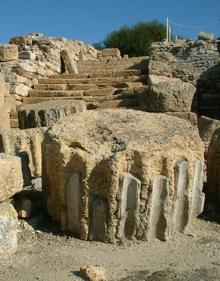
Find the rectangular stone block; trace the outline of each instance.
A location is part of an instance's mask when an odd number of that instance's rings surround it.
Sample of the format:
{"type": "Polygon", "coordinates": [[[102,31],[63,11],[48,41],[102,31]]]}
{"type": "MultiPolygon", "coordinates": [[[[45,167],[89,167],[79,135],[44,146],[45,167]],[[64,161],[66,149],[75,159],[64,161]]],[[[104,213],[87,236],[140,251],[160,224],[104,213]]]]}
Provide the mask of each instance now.
{"type": "Polygon", "coordinates": [[[18,47],[16,45],[10,44],[4,44],[0,45],[0,62],[4,62],[18,59],[18,47]]]}
{"type": "Polygon", "coordinates": [[[12,205],[8,203],[4,202],[5,203],[0,203],[0,254],[4,254],[11,253],[15,252],[17,248],[17,230],[18,224],[17,213],[12,205]]]}
{"type": "Polygon", "coordinates": [[[76,62],[74,61],[72,56],[70,52],[66,49],[61,51],[61,57],[63,61],[65,68],[66,72],[71,74],[74,73],[72,74],[76,74],[78,73],[77,66],[76,62]]]}
{"type": "Polygon", "coordinates": [[[11,197],[16,193],[20,191],[23,187],[23,183],[22,164],[22,159],[19,157],[9,153],[0,153],[0,202],[1,202],[11,197]]]}
{"type": "Polygon", "coordinates": [[[114,57],[121,58],[120,50],[116,48],[108,48],[101,50],[101,56],[104,57],[114,57]]]}

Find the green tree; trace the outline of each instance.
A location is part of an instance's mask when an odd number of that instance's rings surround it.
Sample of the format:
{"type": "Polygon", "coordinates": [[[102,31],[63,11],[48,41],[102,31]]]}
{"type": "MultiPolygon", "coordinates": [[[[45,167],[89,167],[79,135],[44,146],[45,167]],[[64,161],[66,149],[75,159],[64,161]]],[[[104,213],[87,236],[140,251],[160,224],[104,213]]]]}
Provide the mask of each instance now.
{"type": "Polygon", "coordinates": [[[95,43],[94,42],[93,47],[98,50],[101,50],[106,47],[103,45],[103,42],[97,42],[99,43],[95,43]]]}
{"type": "Polygon", "coordinates": [[[118,48],[121,52],[122,55],[127,54],[130,56],[138,56],[149,55],[149,49],[152,42],[156,42],[164,40],[166,37],[166,27],[162,24],[155,20],[150,22],[144,23],[146,22],[140,22],[131,27],[125,26],[121,28],[117,31],[112,32],[108,34],[102,45],[106,48],[118,48]]]}

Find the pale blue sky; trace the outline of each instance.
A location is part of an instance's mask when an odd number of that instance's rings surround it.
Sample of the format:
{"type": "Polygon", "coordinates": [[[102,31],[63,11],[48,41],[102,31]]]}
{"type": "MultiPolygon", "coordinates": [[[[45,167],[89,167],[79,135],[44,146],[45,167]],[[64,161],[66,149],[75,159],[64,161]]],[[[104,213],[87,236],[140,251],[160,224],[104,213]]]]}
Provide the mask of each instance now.
{"type": "MultiPolygon", "coordinates": [[[[94,43],[103,40],[107,33],[118,29],[124,25],[132,25],[139,21],[148,21],[156,19],[165,24],[167,15],[171,20],[183,25],[192,26],[203,26],[218,20],[217,24],[202,29],[206,31],[214,32],[216,36],[220,36],[220,0],[119,0],[80,0],[64,0],[60,1],[52,0],[37,0],[33,1],[29,0],[2,1],[0,5],[1,12],[0,21],[0,42],[8,42],[11,36],[23,35],[29,32],[41,32],[46,35],[55,36],[61,36],[84,41],[88,43],[94,43]]],[[[185,37],[195,39],[200,29],[192,29],[173,27],[173,32],[185,37]]]]}

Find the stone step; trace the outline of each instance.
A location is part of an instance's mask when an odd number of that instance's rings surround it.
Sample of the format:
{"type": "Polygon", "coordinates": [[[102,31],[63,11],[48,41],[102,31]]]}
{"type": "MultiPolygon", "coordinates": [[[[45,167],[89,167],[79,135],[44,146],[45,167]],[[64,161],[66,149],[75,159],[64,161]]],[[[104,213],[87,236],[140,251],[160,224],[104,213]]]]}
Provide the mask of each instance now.
{"type": "Polygon", "coordinates": [[[110,86],[116,88],[117,88],[138,87],[143,85],[143,83],[141,82],[117,82],[113,83],[109,83],[91,84],[35,84],[34,86],[34,90],[83,90],[98,89],[103,88],[107,86],[110,86]]]}
{"type": "Polygon", "coordinates": [[[29,90],[29,96],[32,97],[53,97],[51,96],[58,97],[64,97],[77,96],[82,97],[85,91],[83,90],[65,91],[67,90],[61,91],[63,90],[44,90],[40,91],[36,90],[29,90]]]}
{"type": "Polygon", "coordinates": [[[40,91],[36,90],[30,90],[29,92],[29,96],[32,97],[68,97],[75,96],[79,97],[86,96],[100,96],[113,95],[116,90],[115,88],[111,87],[107,87],[103,89],[89,90],[62,90],[44,90],[40,91]]]}
{"type": "Polygon", "coordinates": [[[49,78],[39,79],[39,84],[68,84],[66,85],[73,84],[98,84],[103,83],[130,82],[143,82],[147,83],[147,75],[143,75],[135,76],[137,75],[133,75],[131,76],[124,77],[122,76],[118,77],[114,77],[94,78],[73,79],[55,78],[49,78]]]}
{"type": "Polygon", "coordinates": [[[47,101],[56,100],[61,100],[65,99],[72,100],[81,100],[82,98],[82,96],[66,97],[55,97],[51,96],[53,97],[23,97],[23,104],[33,104],[47,101]]]}
{"type": "Polygon", "coordinates": [[[87,73],[69,74],[65,74],[51,75],[50,78],[54,79],[61,79],[59,78],[66,79],[74,79],[91,78],[116,77],[122,77],[131,76],[136,75],[134,76],[142,75],[143,73],[143,71],[138,69],[127,69],[129,70],[114,71],[107,73],[87,73]]]}
{"type": "Polygon", "coordinates": [[[139,106],[139,102],[138,99],[134,98],[126,98],[124,99],[119,99],[115,100],[103,101],[103,102],[99,104],[98,108],[100,109],[115,108],[121,107],[128,108],[139,106]]]}
{"type": "Polygon", "coordinates": [[[140,94],[139,93],[131,92],[126,92],[128,93],[123,92],[123,93],[120,94],[120,93],[114,95],[104,96],[85,96],[63,97],[24,97],[23,100],[23,104],[33,104],[48,101],[56,100],[60,100],[61,101],[65,99],[70,100],[82,100],[89,103],[90,102],[96,102],[100,103],[100,102],[118,99],[122,100],[123,99],[137,99],[140,94]]]}

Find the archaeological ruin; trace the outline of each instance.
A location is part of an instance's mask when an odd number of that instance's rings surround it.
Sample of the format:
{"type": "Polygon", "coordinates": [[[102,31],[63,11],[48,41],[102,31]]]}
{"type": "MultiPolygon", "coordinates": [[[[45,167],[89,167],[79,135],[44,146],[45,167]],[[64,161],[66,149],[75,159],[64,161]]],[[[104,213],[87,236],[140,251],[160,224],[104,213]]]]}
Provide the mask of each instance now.
{"type": "Polygon", "coordinates": [[[220,59],[219,54],[220,44],[219,40],[203,38],[195,41],[189,40],[176,40],[172,42],[156,42],[152,44],[150,56],[138,57],[121,56],[120,50],[113,48],[99,51],[83,42],[54,37],[47,37],[40,33],[30,33],[23,37],[13,37],[8,44],[0,44],[0,165],[1,169],[0,184],[0,253],[10,253],[16,251],[19,221],[32,216],[35,204],[30,197],[26,198],[23,194],[27,188],[37,189],[45,199],[49,217],[54,222],[58,223],[61,231],[84,240],[117,243],[128,241],[159,239],[165,241],[180,233],[185,233],[203,211],[206,204],[212,204],[217,213],[220,208],[220,163],[219,156],[220,122],[220,59]]]}

